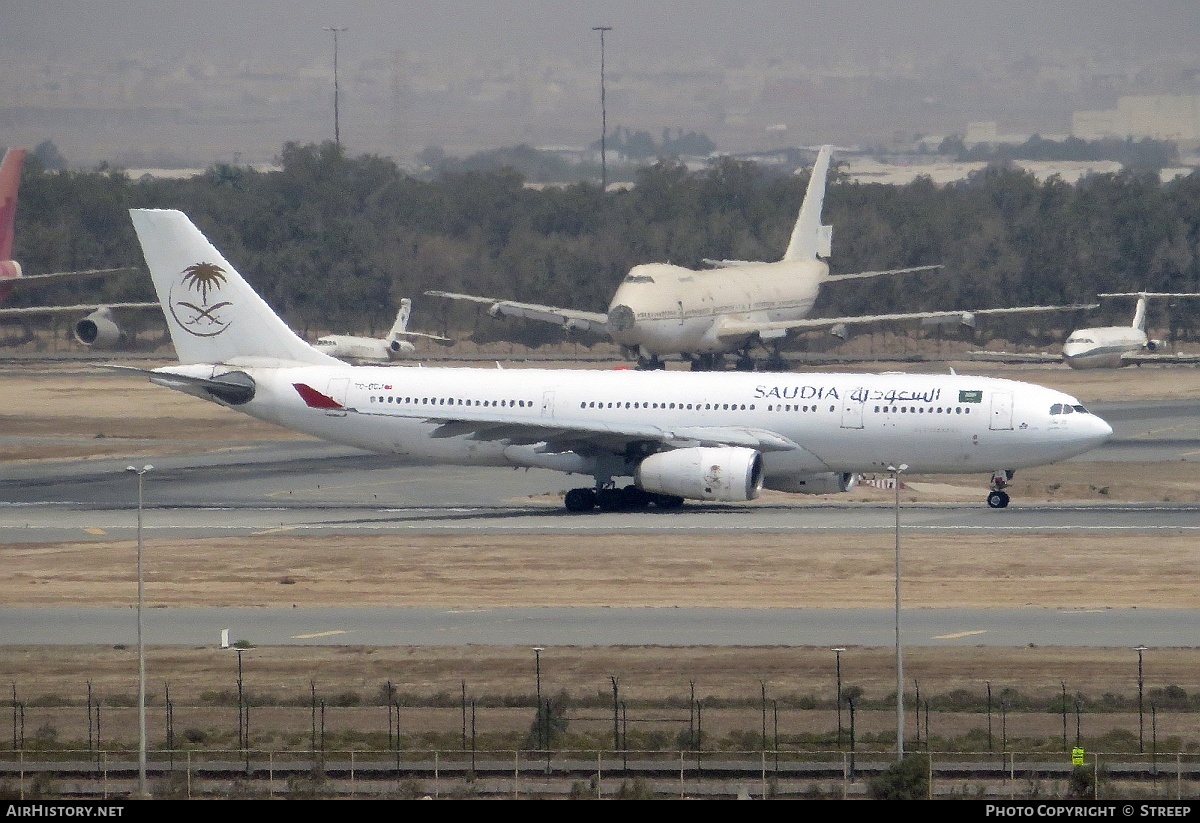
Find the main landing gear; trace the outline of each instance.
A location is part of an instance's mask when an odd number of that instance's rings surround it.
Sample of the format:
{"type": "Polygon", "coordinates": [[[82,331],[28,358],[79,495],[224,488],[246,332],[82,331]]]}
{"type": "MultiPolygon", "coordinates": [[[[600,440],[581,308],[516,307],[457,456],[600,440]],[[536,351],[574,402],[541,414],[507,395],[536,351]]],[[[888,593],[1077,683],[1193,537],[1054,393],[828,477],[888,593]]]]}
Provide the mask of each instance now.
{"type": "Polygon", "coordinates": [[[597,508],[604,512],[641,510],[653,505],[661,509],[675,509],[683,506],[684,498],[644,491],[633,485],[628,485],[622,488],[610,487],[598,488],[577,488],[569,490],[564,497],[565,508],[570,512],[585,512],[597,508]]]}
{"type": "Polygon", "coordinates": [[[1012,470],[1001,470],[994,472],[992,479],[992,488],[987,497],[987,503],[990,508],[1004,508],[1009,505],[1010,499],[1008,493],[1004,491],[1015,472],[1012,470]]]}

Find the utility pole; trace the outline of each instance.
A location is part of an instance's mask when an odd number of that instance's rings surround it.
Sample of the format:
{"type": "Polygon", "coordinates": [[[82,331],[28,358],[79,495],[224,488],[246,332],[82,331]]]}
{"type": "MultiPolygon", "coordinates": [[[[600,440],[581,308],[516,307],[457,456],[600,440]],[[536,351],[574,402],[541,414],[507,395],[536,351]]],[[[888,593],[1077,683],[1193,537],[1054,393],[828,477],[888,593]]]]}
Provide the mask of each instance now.
{"type": "Polygon", "coordinates": [[[345,27],[324,27],[324,31],[329,31],[333,33],[334,54],[334,109],[335,131],[335,145],[340,148],[339,98],[338,69],[338,33],[349,30],[345,27]]]}
{"type": "Polygon", "coordinates": [[[605,89],[605,51],[604,47],[605,37],[605,32],[613,30],[608,26],[596,26],[591,30],[599,32],[601,57],[600,72],[601,98],[602,120],[601,149],[602,181],[602,191],[606,190],[607,186],[606,165],[606,112],[605,89]]]}

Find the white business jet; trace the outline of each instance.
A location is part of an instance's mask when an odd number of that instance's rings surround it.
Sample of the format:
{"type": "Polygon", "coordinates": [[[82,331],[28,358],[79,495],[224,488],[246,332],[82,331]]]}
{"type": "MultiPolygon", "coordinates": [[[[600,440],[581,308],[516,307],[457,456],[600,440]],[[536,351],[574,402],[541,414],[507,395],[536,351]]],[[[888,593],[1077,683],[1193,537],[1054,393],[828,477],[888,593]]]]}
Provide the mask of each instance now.
{"type": "Polygon", "coordinates": [[[1113,368],[1142,363],[1200,363],[1200,355],[1164,352],[1166,341],[1149,338],[1146,329],[1147,298],[1191,298],[1200,297],[1198,293],[1176,293],[1137,292],[1133,293],[1108,293],[1097,295],[1101,298],[1137,297],[1132,325],[1080,329],[1071,333],[1062,348],[1062,360],[1073,369],[1113,368]]]}
{"type": "Polygon", "coordinates": [[[1149,338],[1147,331],[1147,300],[1153,298],[1198,298],[1200,293],[1142,292],[1098,294],[1098,298],[1137,298],[1133,319],[1131,325],[1081,328],[1070,332],[1059,354],[1047,353],[1020,353],[977,351],[969,353],[972,359],[1005,362],[1061,362],[1074,369],[1104,369],[1152,363],[1169,364],[1200,363],[1200,354],[1166,351],[1167,341],[1149,338]]]}
{"type": "Polygon", "coordinates": [[[956,375],[688,372],[353,366],[323,354],[295,334],[179,210],[134,210],[130,212],[180,363],[142,372],[153,382],[328,441],[397,456],[397,462],[543,468],[592,477],[592,483],[565,493],[564,505],[572,511],[678,507],[686,500],[735,502],[755,499],[763,489],[826,494],[850,489],[860,473],[904,465],[910,473],[992,472],[993,485],[988,504],[999,509],[1009,502],[1003,488],[1016,469],[1060,461],[1096,447],[1112,434],[1110,426],[1063,392],[1011,380],[956,375]]]}
{"type": "Polygon", "coordinates": [[[767,367],[784,368],[780,347],[790,333],[825,329],[843,338],[850,326],[895,321],[951,318],[973,327],[977,315],[1071,311],[1080,306],[1038,306],[816,318],[808,318],[823,284],[938,269],[938,265],[831,275],[826,259],[831,255],[832,227],[820,223],[831,152],[830,145],[819,150],[787,249],[779,262],[705,260],[711,269],[694,270],[666,263],[634,265],[615,292],[606,314],[441,291],[425,291],[426,295],[486,304],[492,317],[517,317],[553,323],[569,329],[606,335],[636,359],[640,368],[664,368],[662,357],[680,355],[696,370],[719,368],[725,354],[738,352],[737,368],[748,371],[756,366],[750,351],[753,346],[768,347],[767,367]]]}
{"type": "Polygon", "coordinates": [[[452,339],[436,335],[409,331],[407,327],[411,314],[412,300],[403,297],[394,325],[386,337],[376,338],[347,335],[328,335],[320,337],[314,345],[319,350],[333,357],[355,364],[387,363],[413,356],[416,351],[412,338],[426,339],[445,344],[453,343],[452,339]]]}

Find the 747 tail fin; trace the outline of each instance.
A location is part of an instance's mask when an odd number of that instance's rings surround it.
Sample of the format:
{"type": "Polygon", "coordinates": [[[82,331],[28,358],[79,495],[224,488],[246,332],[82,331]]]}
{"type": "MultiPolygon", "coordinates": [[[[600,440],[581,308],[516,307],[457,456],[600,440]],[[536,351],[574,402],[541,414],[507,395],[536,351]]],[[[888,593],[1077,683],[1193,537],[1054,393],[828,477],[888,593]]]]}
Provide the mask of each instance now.
{"type": "Polygon", "coordinates": [[[340,361],[321,353],[293,332],[185,215],[176,210],[131,209],[130,214],[180,363],[217,363],[246,366],[276,366],[300,364],[341,365],[340,361]]]}
{"type": "Polygon", "coordinates": [[[826,145],[820,148],[807,185],[805,196],[786,251],[783,260],[787,261],[816,259],[818,256],[829,257],[831,253],[831,242],[832,226],[821,225],[821,219],[826,182],[831,156],[832,146],[826,145]]]}

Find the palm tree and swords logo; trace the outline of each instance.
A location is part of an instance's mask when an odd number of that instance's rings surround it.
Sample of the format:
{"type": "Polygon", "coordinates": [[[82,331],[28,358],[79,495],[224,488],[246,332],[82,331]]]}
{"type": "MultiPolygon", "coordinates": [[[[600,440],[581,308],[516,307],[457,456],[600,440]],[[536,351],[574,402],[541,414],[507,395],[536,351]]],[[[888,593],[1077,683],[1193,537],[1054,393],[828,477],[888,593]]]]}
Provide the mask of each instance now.
{"type": "Polygon", "coordinates": [[[223,308],[232,305],[232,301],[220,301],[209,304],[210,292],[219,292],[227,280],[225,270],[213,263],[203,262],[189,266],[183,271],[180,283],[190,291],[199,293],[199,303],[184,299],[176,300],[172,297],[170,303],[172,315],[184,330],[196,336],[205,337],[216,336],[229,327],[231,321],[222,319],[218,313],[223,308]]]}

